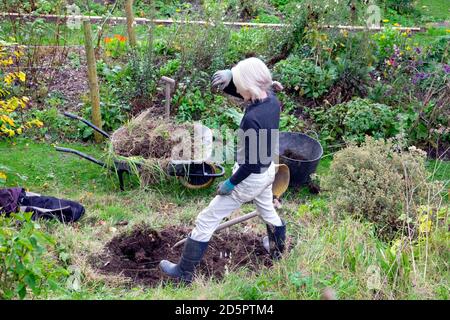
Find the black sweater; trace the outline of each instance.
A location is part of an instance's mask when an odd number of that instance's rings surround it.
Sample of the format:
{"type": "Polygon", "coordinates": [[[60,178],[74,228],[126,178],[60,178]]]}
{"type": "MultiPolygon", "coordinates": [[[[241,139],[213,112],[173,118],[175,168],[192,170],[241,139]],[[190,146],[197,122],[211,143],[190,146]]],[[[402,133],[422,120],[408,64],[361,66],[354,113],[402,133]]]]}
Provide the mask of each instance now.
{"type": "MultiPolygon", "coordinates": [[[[240,167],[230,178],[231,183],[237,185],[252,173],[259,173],[270,165],[276,152],[278,144],[278,133],[280,117],[280,103],[273,93],[269,92],[267,98],[260,100],[249,105],[246,109],[242,120],[240,126],[239,142],[237,156],[237,161],[240,167]],[[256,132],[256,139],[253,138],[255,135],[248,130],[256,132]]],[[[229,85],[223,91],[234,96],[242,98],[237,92],[232,80],[229,85]]]]}

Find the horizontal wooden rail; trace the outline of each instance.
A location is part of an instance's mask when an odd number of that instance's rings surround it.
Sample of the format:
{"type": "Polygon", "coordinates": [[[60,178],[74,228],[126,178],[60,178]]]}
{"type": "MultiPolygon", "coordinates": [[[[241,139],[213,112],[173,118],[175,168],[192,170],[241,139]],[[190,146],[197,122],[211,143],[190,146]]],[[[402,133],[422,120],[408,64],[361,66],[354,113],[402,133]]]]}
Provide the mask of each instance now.
{"type": "MultiPolygon", "coordinates": [[[[71,16],[46,14],[46,15],[23,14],[15,13],[8,13],[2,12],[0,16],[5,18],[29,20],[42,19],[59,23],[64,23],[69,17],[73,19],[80,19],[81,21],[88,19],[93,23],[104,21],[104,17],[98,16],[87,16],[77,15],[71,16]]],[[[134,21],[136,24],[143,25],[151,23],[158,25],[185,24],[210,25],[214,25],[213,22],[198,20],[184,20],[162,19],[135,18],[134,21]]],[[[267,28],[282,28],[288,26],[287,24],[273,23],[233,22],[223,22],[224,25],[232,27],[267,28]]],[[[319,28],[326,29],[333,29],[353,31],[381,31],[387,28],[385,27],[373,27],[357,26],[335,25],[323,25],[319,28]]],[[[391,28],[402,31],[421,32],[427,30],[422,27],[394,27],[391,28]]],[[[108,17],[108,23],[113,24],[126,23],[126,17],[108,17]]]]}

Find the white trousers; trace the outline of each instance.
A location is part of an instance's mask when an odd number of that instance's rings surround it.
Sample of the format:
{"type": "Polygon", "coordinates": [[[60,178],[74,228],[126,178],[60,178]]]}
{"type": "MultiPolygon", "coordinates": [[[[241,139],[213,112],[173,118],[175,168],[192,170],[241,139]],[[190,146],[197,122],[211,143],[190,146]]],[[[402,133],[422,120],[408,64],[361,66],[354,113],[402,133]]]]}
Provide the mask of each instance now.
{"type": "MultiPolygon", "coordinates": [[[[225,196],[217,195],[203,211],[197,216],[196,225],[192,231],[190,237],[194,240],[204,242],[208,242],[216,229],[223,219],[229,216],[235,210],[239,208],[242,204],[253,200],[256,205],[258,215],[268,224],[276,226],[281,226],[282,222],[275,210],[273,204],[272,184],[275,178],[275,165],[272,163],[268,169],[264,173],[258,174],[252,174],[245,179],[235,187],[230,195],[225,196]]],[[[239,168],[238,164],[234,164],[233,173],[239,168]]]]}

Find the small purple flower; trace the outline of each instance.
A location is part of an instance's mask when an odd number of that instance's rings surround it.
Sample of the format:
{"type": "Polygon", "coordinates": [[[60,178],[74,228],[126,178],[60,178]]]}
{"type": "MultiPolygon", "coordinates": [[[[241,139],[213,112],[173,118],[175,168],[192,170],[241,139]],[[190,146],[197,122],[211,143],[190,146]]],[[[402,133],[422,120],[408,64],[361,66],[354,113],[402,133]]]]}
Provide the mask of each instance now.
{"type": "Polygon", "coordinates": [[[422,53],[422,49],[419,47],[417,47],[414,49],[416,53],[420,55],[422,53]]]}
{"type": "Polygon", "coordinates": [[[428,73],[421,72],[417,73],[413,78],[412,81],[413,84],[417,84],[417,83],[430,77],[430,74],[428,73]]]}
{"type": "Polygon", "coordinates": [[[444,73],[449,74],[450,72],[450,65],[446,64],[444,64],[442,68],[444,72],[444,73]]]}

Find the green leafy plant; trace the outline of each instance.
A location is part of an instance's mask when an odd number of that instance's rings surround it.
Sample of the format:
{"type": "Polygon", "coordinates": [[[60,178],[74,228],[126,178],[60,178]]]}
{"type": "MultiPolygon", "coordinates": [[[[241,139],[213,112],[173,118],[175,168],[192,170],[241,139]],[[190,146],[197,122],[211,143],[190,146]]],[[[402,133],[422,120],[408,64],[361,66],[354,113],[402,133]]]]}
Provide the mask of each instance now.
{"type": "Polygon", "coordinates": [[[280,80],[280,82],[284,84],[288,90],[298,92],[299,95],[308,97],[309,98],[318,98],[325,94],[331,86],[336,78],[336,74],[334,68],[324,68],[316,64],[310,60],[304,59],[296,55],[294,55],[276,64],[274,71],[275,77],[280,80]]]}
{"type": "Polygon", "coordinates": [[[374,103],[367,99],[355,98],[354,100],[327,108],[325,107],[311,111],[317,126],[320,130],[321,139],[327,144],[345,141],[364,142],[366,134],[377,139],[393,137],[400,131],[400,124],[397,118],[397,112],[392,108],[386,105],[374,103]]]}
{"type": "Polygon", "coordinates": [[[0,216],[0,298],[4,299],[25,298],[29,292],[36,296],[44,294],[49,290],[55,290],[59,289],[58,282],[68,274],[67,270],[59,266],[56,259],[52,255],[51,251],[56,248],[56,242],[52,237],[39,230],[40,228],[39,224],[31,220],[32,213],[14,213],[10,217],[0,216]]]}
{"type": "Polygon", "coordinates": [[[282,105],[282,108],[280,118],[280,131],[287,131],[298,132],[304,130],[304,124],[302,120],[294,113],[297,108],[297,104],[285,93],[280,93],[276,96],[278,96],[282,105]]]}
{"type": "Polygon", "coordinates": [[[109,56],[113,58],[117,58],[126,53],[127,47],[127,39],[126,37],[119,34],[116,34],[112,37],[105,37],[104,40],[105,44],[106,56],[109,56]]]}
{"type": "Polygon", "coordinates": [[[178,105],[177,120],[181,122],[199,121],[201,120],[203,124],[209,127],[218,129],[225,125],[229,128],[234,129],[238,128],[243,114],[235,108],[229,106],[225,97],[221,95],[212,95],[207,93],[203,93],[199,88],[195,88],[185,91],[178,89],[175,94],[173,100],[178,105]]]}
{"type": "Polygon", "coordinates": [[[162,76],[172,76],[177,73],[181,66],[181,63],[179,59],[170,59],[172,60],[168,60],[164,65],[160,67],[159,71],[159,75],[162,76]]]}

